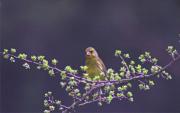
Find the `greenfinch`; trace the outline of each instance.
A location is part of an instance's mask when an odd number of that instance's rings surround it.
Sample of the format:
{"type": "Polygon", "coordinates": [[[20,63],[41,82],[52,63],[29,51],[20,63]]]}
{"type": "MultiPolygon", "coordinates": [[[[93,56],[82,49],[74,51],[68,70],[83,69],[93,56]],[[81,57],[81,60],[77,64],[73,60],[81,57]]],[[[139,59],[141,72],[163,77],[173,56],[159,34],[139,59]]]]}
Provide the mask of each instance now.
{"type": "Polygon", "coordinates": [[[92,80],[105,80],[106,78],[106,67],[103,62],[98,55],[97,51],[92,47],[89,47],[85,49],[85,53],[86,53],[85,57],[86,59],[85,63],[87,67],[86,74],[87,72],[87,77],[85,78],[90,78],[92,80]]]}

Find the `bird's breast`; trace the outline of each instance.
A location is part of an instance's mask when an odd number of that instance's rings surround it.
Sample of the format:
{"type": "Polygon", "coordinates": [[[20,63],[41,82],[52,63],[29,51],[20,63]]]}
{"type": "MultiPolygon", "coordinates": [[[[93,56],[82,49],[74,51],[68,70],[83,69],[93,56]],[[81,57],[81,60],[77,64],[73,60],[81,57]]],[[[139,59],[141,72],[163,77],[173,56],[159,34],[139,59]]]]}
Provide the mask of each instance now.
{"type": "Polygon", "coordinates": [[[88,67],[87,72],[89,75],[90,73],[90,76],[95,74],[99,74],[101,70],[98,68],[98,63],[96,59],[94,58],[87,58],[86,61],[86,66],[88,67]]]}

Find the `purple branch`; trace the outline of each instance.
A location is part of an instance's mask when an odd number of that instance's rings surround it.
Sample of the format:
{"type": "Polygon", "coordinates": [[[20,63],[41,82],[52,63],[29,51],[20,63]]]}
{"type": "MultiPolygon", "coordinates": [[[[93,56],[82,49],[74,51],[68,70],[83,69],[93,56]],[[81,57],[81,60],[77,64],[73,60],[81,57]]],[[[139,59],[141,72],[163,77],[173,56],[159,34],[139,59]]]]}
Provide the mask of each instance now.
{"type": "MultiPolygon", "coordinates": [[[[69,106],[61,105],[59,106],[63,108],[62,113],[66,113],[72,111],[70,110],[74,110],[75,107],[81,106],[95,102],[102,101],[106,101],[107,98],[101,94],[100,95],[97,99],[90,100],[86,100],[86,96],[90,96],[95,90],[100,89],[105,86],[111,86],[109,85],[119,84],[117,85],[124,83],[134,80],[138,80],[151,77],[157,75],[161,73],[175,63],[180,60],[180,56],[179,54],[171,60],[168,64],[161,68],[155,73],[147,74],[145,75],[142,73],[126,73],[126,76],[128,76],[128,78],[124,78],[120,80],[114,80],[96,81],[88,80],[88,79],[75,75],[77,74],[71,73],[66,71],[67,77],[69,79],[71,79],[71,77],[74,77],[74,81],[75,79],[78,83],[89,84],[87,83],[95,85],[91,85],[90,89],[80,97],[77,98],[79,99],[75,99],[73,103],[69,106]],[[130,74],[130,76],[128,75],[130,74]]],[[[40,66],[44,65],[40,62],[36,62],[28,59],[20,59],[19,57],[8,53],[4,55],[6,55],[22,60],[26,62],[30,63],[40,66]]],[[[48,68],[53,70],[59,73],[61,73],[63,70],[60,69],[54,66],[55,67],[51,66],[48,65],[48,68]]],[[[126,72],[128,71],[130,72],[128,66],[122,56],[120,56],[121,60],[125,62],[126,72]]],[[[55,102],[53,97],[49,97],[48,101],[49,103],[54,104],[55,102]]],[[[120,97],[118,97],[114,95],[113,94],[112,99],[118,99],[127,98],[126,96],[120,97]]],[[[3,54],[1,51],[0,54],[3,54]]]]}
{"type": "MultiPolygon", "coordinates": [[[[180,55],[178,54],[176,58],[175,58],[162,68],[160,69],[161,70],[153,74],[145,75],[142,73],[134,74],[138,76],[136,76],[129,78],[121,79],[120,81],[116,80],[112,80],[98,81],[94,81],[86,79],[87,78],[80,77],[72,73],[67,73],[68,77],[67,75],[68,78],[73,77],[79,82],[82,83],[97,83],[95,84],[103,83],[118,84],[123,83],[136,79],[146,78],[156,75],[160,73],[175,63],[180,59],[180,55]]],[[[40,65],[40,66],[44,64],[41,63],[32,61],[32,60],[25,59],[20,59],[22,60],[26,62],[31,63],[36,65],[40,65]]],[[[59,69],[59,68],[51,66],[49,66],[49,68],[55,70],[59,72],[61,72],[63,71],[59,69]]],[[[16,56],[12,54],[5,54],[11,56],[17,59],[19,59],[21,58],[19,58],[16,56]]],[[[1,51],[0,54],[3,54],[1,51]]]]}

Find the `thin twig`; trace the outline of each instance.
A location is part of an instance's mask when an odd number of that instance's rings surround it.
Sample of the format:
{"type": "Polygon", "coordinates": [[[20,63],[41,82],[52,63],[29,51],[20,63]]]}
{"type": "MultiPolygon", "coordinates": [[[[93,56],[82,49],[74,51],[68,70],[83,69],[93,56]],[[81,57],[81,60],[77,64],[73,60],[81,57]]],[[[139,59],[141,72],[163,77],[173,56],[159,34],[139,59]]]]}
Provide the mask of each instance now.
{"type": "MultiPolygon", "coordinates": [[[[81,77],[71,73],[66,73],[70,76],[67,76],[68,78],[73,77],[78,81],[84,83],[98,83],[96,84],[102,83],[106,83],[104,84],[109,83],[113,83],[117,84],[120,83],[124,83],[128,81],[130,81],[134,79],[137,79],[145,77],[147,78],[148,77],[156,75],[160,73],[169,67],[173,64],[177,62],[179,59],[180,61],[180,55],[178,55],[175,59],[171,61],[157,72],[153,74],[145,75],[142,73],[143,74],[138,73],[138,75],[130,78],[121,79],[120,81],[116,80],[110,80],[106,81],[108,80],[102,81],[95,81],[89,80],[83,77],[81,77]]],[[[41,66],[42,64],[38,62],[36,62],[26,59],[21,59],[22,60],[27,62],[30,63],[34,64],[39,65],[41,66]]],[[[49,66],[49,68],[55,70],[59,72],[61,72],[63,71],[56,67],[49,66]]],[[[20,58],[17,57],[17,56],[10,54],[6,54],[13,57],[17,59],[20,59],[20,58]]],[[[3,52],[0,52],[0,54],[3,54],[3,52]]],[[[128,67],[127,68],[128,70],[128,67]]]]}
{"type": "MultiPolygon", "coordinates": [[[[100,98],[99,97],[98,99],[84,102],[84,101],[86,97],[87,96],[91,95],[91,94],[94,90],[99,89],[104,86],[106,85],[107,86],[114,84],[119,84],[128,82],[133,80],[145,78],[150,78],[148,77],[154,76],[159,74],[163,71],[170,67],[170,66],[174,64],[178,61],[180,60],[180,56],[178,53],[177,57],[176,57],[172,60],[166,65],[157,72],[155,73],[145,75],[142,73],[137,73],[136,76],[134,76],[127,78],[122,79],[118,81],[119,80],[114,80],[98,81],[94,81],[86,79],[82,77],[76,75],[72,73],[67,73],[67,78],[69,78],[74,77],[76,81],[77,80],[80,83],[85,83],[83,84],[90,83],[95,83],[95,85],[92,85],[90,89],[80,98],[76,100],[68,107],[64,105],[61,106],[65,109],[63,112],[64,113],[66,113],[72,110],[77,106],[82,106],[86,104],[88,104],[99,101],[100,98]]],[[[31,60],[25,59],[21,59],[22,60],[26,62],[41,66],[43,65],[42,63],[33,61],[31,60]]],[[[54,70],[60,73],[62,72],[62,70],[56,67],[50,66],[49,67],[49,68],[54,70]]],[[[7,53],[6,55],[8,55],[17,59],[20,59],[18,56],[16,56],[12,54],[7,53]]],[[[121,58],[125,63],[126,68],[127,70],[125,71],[129,71],[128,65],[126,63],[122,57],[123,56],[120,56],[121,58]]],[[[0,54],[3,54],[3,52],[0,52],[0,54]]],[[[104,99],[104,97],[103,97],[100,99],[104,99]]],[[[113,98],[115,98],[114,96],[113,98]]]]}

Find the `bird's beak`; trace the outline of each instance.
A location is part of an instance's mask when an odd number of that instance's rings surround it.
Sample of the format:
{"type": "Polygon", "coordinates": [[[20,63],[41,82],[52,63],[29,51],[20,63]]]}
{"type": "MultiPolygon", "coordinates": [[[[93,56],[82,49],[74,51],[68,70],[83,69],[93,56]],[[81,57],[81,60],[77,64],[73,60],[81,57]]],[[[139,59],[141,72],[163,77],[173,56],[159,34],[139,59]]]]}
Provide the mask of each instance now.
{"type": "Polygon", "coordinates": [[[86,55],[89,56],[92,54],[90,52],[86,52],[86,55]]]}

